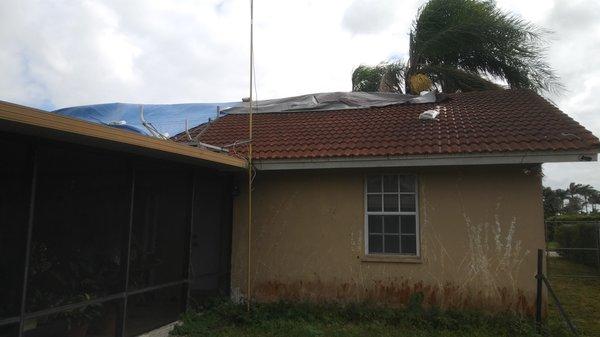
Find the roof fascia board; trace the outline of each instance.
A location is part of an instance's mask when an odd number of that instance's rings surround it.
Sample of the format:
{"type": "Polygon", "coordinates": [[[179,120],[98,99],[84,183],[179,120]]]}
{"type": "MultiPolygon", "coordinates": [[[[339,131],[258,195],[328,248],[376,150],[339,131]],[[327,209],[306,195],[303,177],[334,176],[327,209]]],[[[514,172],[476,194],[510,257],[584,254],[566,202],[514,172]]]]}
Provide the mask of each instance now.
{"type": "Polygon", "coordinates": [[[163,140],[142,135],[99,124],[95,124],[21,105],[0,101],[0,126],[7,131],[37,135],[48,135],[55,139],[73,142],[76,138],[78,143],[96,145],[100,143],[117,145],[140,151],[159,154],[162,158],[166,155],[183,158],[187,161],[192,161],[209,164],[215,164],[236,169],[246,167],[246,162],[239,158],[189,146],[172,141],[163,140]]]}
{"type": "Polygon", "coordinates": [[[587,152],[583,151],[577,152],[565,151],[563,152],[544,152],[501,154],[451,155],[414,156],[398,157],[359,157],[325,158],[290,160],[257,160],[253,163],[258,170],[292,170],[315,169],[358,168],[391,167],[447,166],[482,165],[525,164],[537,164],[553,162],[568,162],[597,161],[597,152],[587,152]]]}

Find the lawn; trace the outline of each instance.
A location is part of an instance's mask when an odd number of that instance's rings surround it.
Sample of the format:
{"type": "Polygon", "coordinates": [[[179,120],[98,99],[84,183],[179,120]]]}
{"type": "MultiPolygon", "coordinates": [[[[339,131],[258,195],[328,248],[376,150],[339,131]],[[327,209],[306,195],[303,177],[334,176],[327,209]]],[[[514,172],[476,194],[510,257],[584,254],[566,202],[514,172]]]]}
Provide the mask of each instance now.
{"type": "MultiPolygon", "coordinates": [[[[589,276],[598,275],[598,270],[558,257],[552,257],[548,259],[548,272],[550,283],[564,307],[567,313],[583,336],[600,336],[600,278],[578,277],[579,276],[589,276]],[[578,275],[575,277],[560,277],[560,275],[578,275]]],[[[555,327],[562,324],[558,311],[550,298],[549,307],[549,316],[550,326],[555,327]]]]}
{"type": "MultiPolygon", "coordinates": [[[[389,309],[371,306],[365,304],[345,306],[277,303],[253,306],[251,312],[247,313],[244,306],[237,305],[224,301],[210,305],[195,313],[190,312],[184,315],[182,324],[175,329],[171,334],[192,337],[256,337],[260,336],[313,337],[421,337],[429,336],[452,337],[473,336],[477,337],[506,336],[537,336],[534,325],[531,321],[513,315],[505,314],[493,316],[478,312],[456,311],[424,310],[418,305],[414,304],[405,309],[389,309]]],[[[553,333],[552,336],[566,336],[563,333],[559,334],[553,333]]]]}

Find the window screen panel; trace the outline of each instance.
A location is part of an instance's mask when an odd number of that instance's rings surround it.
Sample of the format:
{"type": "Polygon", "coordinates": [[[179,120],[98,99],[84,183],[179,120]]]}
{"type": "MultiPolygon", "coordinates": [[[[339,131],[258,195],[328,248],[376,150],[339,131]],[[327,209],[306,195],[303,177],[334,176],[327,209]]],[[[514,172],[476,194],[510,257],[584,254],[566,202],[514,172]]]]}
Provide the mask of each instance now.
{"type": "Polygon", "coordinates": [[[400,192],[415,192],[415,180],[414,176],[406,175],[401,175],[400,177],[399,175],[399,180],[400,192]]]}
{"type": "Polygon", "coordinates": [[[383,176],[383,192],[398,192],[398,176],[396,175],[387,175],[383,176]]]}
{"type": "Polygon", "coordinates": [[[369,176],[367,180],[367,192],[370,193],[380,193],[382,190],[382,183],[381,176],[369,176]]]}
{"type": "Polygon", "coordinates": [[[400,208],[401,212],[415,212],[416,208],[415,194],[401,194],[400,197],[400,208]]]}
{"type": "Polygon", "coordinates": [[[387,212],[397,212],[398,210],[398,195],[396,194],[385,194],[383,195],[384,205],[384,211],[387,212]]]}
{"type": "Polygon", "coordinates": [[[388,234],[399,234],[399,217],[396,215],[386,215],[384,217],[385,233],[388,234]]]}
{"type": "Polygon", "coordinates": [[[378,212],[382,211],[382,195],[380,194],[373,195],[369,194],[368,196],[367,194],[367,210],[370,212],[378,212]]]}
{"type": "Polygon", "coordinates": [[[402,235],[401,237],[401,241],[402,253],[405,254],[416,254],[416,235],[402,235]]]}
{"type": "Polygon", "coordinates": [[[381,234],[372,235],[374,234],[370,235],[369,236],[369,252],[374,253],[383,253],[383,235],[381,234]]]}
{"type": "Polygon", "coordinates": [[[415,234],[416,232],[416,216],[414,215],[402,215],[400,216],[401,222],[401,230],[403,234],[415,234]]]}
{"type": "Polygon", "coordinates": [[[16,142],[0,140],[0,269],[0,319],[16,316],[20,313],[20,304],[22,288],[22,279],[24,268],[24,261],[29,208],[31,163],[28,159],[29,149],[24,145],[16,142]]]}
{"type": "Polygon", "coordinates": [[[127,225],[129,221],[130,189],[130,170],[125,159],[105,153],[70,147],[39,147],[38,152],[38,169],[34,218],[31,246],[26,311],[30,312],[81,301],[88,296],[95,298],[123,291],[123,249],[127,225]]]}
{"type": "Polygon", "coordinates": [[[399,235],[395,234],[393,235],[385,235],[384,246],[384,252],[390,254],[396,254],[400,253],[400,239],[399,235]]]}
{"type": "Polygon", "coordinates": [[[383,216],[379,215],[370,215],[368,216],[369,226],[369,233],[383,233],[383,216]]]}

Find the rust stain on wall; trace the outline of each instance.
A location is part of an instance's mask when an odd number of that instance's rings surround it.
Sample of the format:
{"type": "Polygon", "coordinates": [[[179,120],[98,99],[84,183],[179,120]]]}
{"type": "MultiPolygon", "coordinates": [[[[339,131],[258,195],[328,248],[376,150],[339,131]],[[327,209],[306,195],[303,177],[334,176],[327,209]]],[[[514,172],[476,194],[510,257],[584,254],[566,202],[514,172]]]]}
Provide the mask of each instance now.
{"type": "Polygon", "coordinates": [[[372,303],[383,306],[402,307],[407,304],[413,294],[422,293],[424,297],[423,303],[425,307],[437,306],[446,309],[464,309],[483,308],[491,312],[499,312],[508,310],[533,317],[535,310],[534,304],[520,289],[516,293],[504,286],[497,289],[493,292],[498,294],[498,298],[490,298],[487,291],[481,290],[465,292],[461,286],[455,284],[447,283],[441,288],[425,284],[421,282],[412,283],[408,281],[374,281],[371,286],[366,288],[355,283],[342,282],[338,283],[326,282],[316,280],[307,282],[300,281],[288,283],[277,281],[266,281],[255,286],[254,299],[263,302],[272,302],[281,300],[296,301],[308,301],[318,303],[334,302],[339,303],[351,303],[356,301],[372,303]]]}

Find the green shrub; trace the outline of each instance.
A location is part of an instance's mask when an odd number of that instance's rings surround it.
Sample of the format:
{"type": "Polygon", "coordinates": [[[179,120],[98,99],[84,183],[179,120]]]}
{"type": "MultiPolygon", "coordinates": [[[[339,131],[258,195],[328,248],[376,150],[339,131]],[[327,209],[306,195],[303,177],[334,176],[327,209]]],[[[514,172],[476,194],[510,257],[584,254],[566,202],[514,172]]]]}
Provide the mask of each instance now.
{"type": "MultiPolygon", "coordinates": [[[[567,223],[561,223],[560,225],[556,225],[554,229],[554,238],[558,243],[561,248],[597,248],[598,242],[598,226],[594,224],[582,223],[575,223],[571,224],[567,223]]],[[[594,267],[598,266],[597,252],[592,250],[574,250],[567,249],[558,251],[561,256],[575,262],[594,267]]]]}

